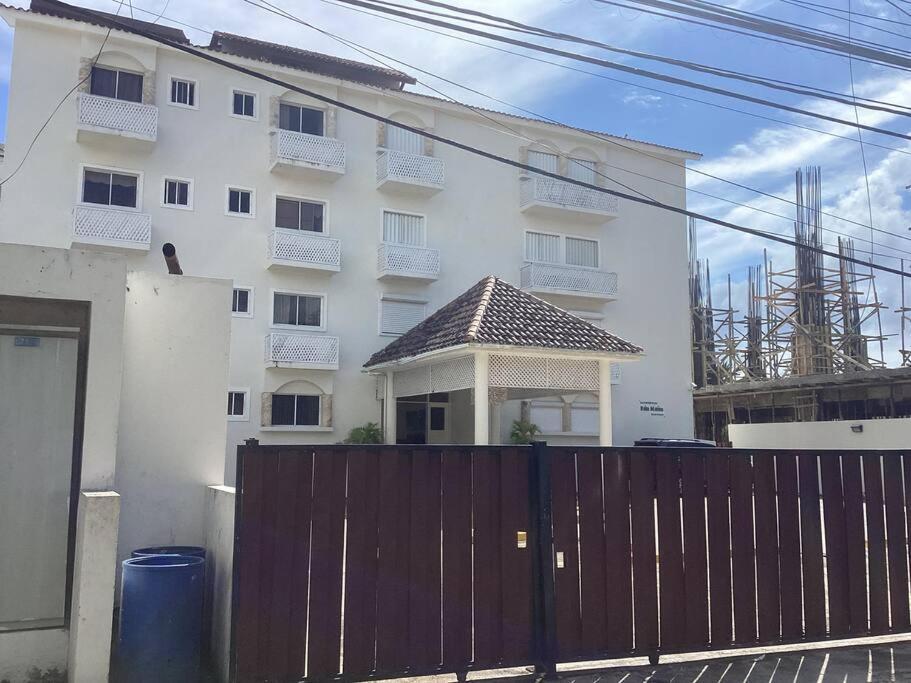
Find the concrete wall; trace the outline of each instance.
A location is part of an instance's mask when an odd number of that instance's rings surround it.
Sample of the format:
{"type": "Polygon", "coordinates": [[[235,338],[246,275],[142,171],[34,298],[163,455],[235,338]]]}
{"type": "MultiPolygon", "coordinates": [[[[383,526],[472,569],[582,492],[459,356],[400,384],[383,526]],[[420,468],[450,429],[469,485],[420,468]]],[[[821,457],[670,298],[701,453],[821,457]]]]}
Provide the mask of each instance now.
{"type": "Polygon", "coordinates": [[[225,413],[230,333],[230,301],[232,287],[230,281],[134,272],[128,275],[124,339],[124,364],[117,488],[123,497],[120,530],[120,558],[126,557],[136,547],[166,544],[205,544],[205,485],[222,482],[225,445],[225,413]]]}
{"type": "Polygon", "coordinates": [[[220,683],[228,683],[229,679],[232,592],[234,538],[235,488],[223,486],[211,486],[206,489],[206,534],[207,564],[206,621],[208,628],[208,644],[210,660],[220,683]]]}
{"type": "Polygon", "coordinates": [[[727,427],[733,448],[814,449],[908,449],[911,444],[911,418],[852,420],[817,422],[750,424],[732,424],[727,427]],[[862,432],[854,432],[851,427],[862,427],[862,432]]]}

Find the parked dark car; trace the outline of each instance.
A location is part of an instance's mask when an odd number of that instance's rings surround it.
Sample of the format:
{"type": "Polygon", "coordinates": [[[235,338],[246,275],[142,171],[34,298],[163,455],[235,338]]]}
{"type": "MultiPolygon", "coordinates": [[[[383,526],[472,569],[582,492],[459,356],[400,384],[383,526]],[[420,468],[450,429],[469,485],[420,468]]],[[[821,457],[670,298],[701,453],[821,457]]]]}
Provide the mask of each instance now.
{"type": "Polygon", "coordinates": [[[633,444],[636,446],[647,446],[669,448],[679,447],[680,448],[712,448],[716,447],[716,443],[709,440],[690,438],[683,438],[679,439],[669,438],[647,437],[638,440],[633,444]]]}

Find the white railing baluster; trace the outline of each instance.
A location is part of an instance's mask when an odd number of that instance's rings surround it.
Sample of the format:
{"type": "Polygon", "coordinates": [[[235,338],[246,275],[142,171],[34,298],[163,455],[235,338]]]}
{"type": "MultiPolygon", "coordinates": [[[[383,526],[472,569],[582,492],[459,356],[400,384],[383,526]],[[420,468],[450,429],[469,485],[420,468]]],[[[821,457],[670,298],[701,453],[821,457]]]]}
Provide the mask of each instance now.
{"type": "Polygon", "coordinates": [[[377,256],[378,277],[410,277],[418,279],[434,280],[438,278],[440,270],[440,255],[438,250],[412,246],[387,243],[382,243],[378,249],[377,256]]]}
{"type": "Polygon", "coordinates": [[[89,130],[107,132],[152,141],[157,140],[158,110],[156,106],[84,93],[78,95],[78,123],[81,128],[89,130]]]}
{"type": "Polygon", "coordinates": [[[339,337],[331,336],[289,332],[273,332],[265,336],[265,362],[269,365],[285,365],[315,369],[324,369],[337,370],[339,363],[339,337]]]}
{"type": "Polygon", "coordinates": [[[536,263],[527,263],[521,268],[520,285],[523,289],[553,293],[572,294],[608,299],[616,299],[618,291],[618,273],[596,269],[572,266],[536,263]]]}
{"type": "Polygon", "coordinates": [[[345,145],[342,141],[332,138],[280,129],[274,132],[273,151],[274,162],[307,167],[341,174],[345,173],[346,165],[346,154],[345,145]]]}
{"type": "Polygon", "coordinates": [[[150,249],[151,233],[151,215],[121,210],[83,206],[76,206],[73,213],[73,243],[103,245],[146,250],[150,249]]]}
{"type": "Polygon", "coordinates": [[[276,229],[269,234],[268,256],[272,264],[340,271],[340,240],[312,232],[276,229]]]}
{"type": "Polygon", "coordinates": [[[537,205],[568,209],[607,215],[616,215],[619,211],[619,198],[612,195],[551,178],[533,175],[520,178],[520,208],[524,209],[537,205]]]}
{"type": "Polygon", "coordinates": [[[388,182],[404,183],[438,190],[443,188],[445,177],[445,167],[442,161],[433,157],[413,154],[391,150],[382,150],[377,157],[377,185],[381,186],[388,182]]]}

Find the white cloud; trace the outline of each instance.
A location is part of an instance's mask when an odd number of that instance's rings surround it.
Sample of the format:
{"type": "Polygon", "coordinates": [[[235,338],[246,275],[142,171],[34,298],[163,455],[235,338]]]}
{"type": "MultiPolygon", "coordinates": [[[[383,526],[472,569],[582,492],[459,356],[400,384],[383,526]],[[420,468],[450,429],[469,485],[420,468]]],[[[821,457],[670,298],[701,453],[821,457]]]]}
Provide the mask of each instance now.
{"type": "Polygon", "coordinates": [[[649,93],[645,93],[638,91],[632,91],[624,96],[621,101],[625,104],[630,104],[645,108],[651,107],[656,105],[663,100],[660,95],[649,93]]]}

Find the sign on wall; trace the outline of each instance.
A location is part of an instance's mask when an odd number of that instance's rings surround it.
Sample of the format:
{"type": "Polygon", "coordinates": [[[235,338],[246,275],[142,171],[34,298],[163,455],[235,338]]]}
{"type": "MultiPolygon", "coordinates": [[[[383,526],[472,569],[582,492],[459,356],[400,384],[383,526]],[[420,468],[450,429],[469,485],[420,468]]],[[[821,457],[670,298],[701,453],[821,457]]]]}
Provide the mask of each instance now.
{"type": "Polygon", "coordinates": [[[640,412],[644,413],[648,413],[653,417],[665,417],[665,410],[663,406],[657,402],[653,401],[640,401],[640,412]]]}

